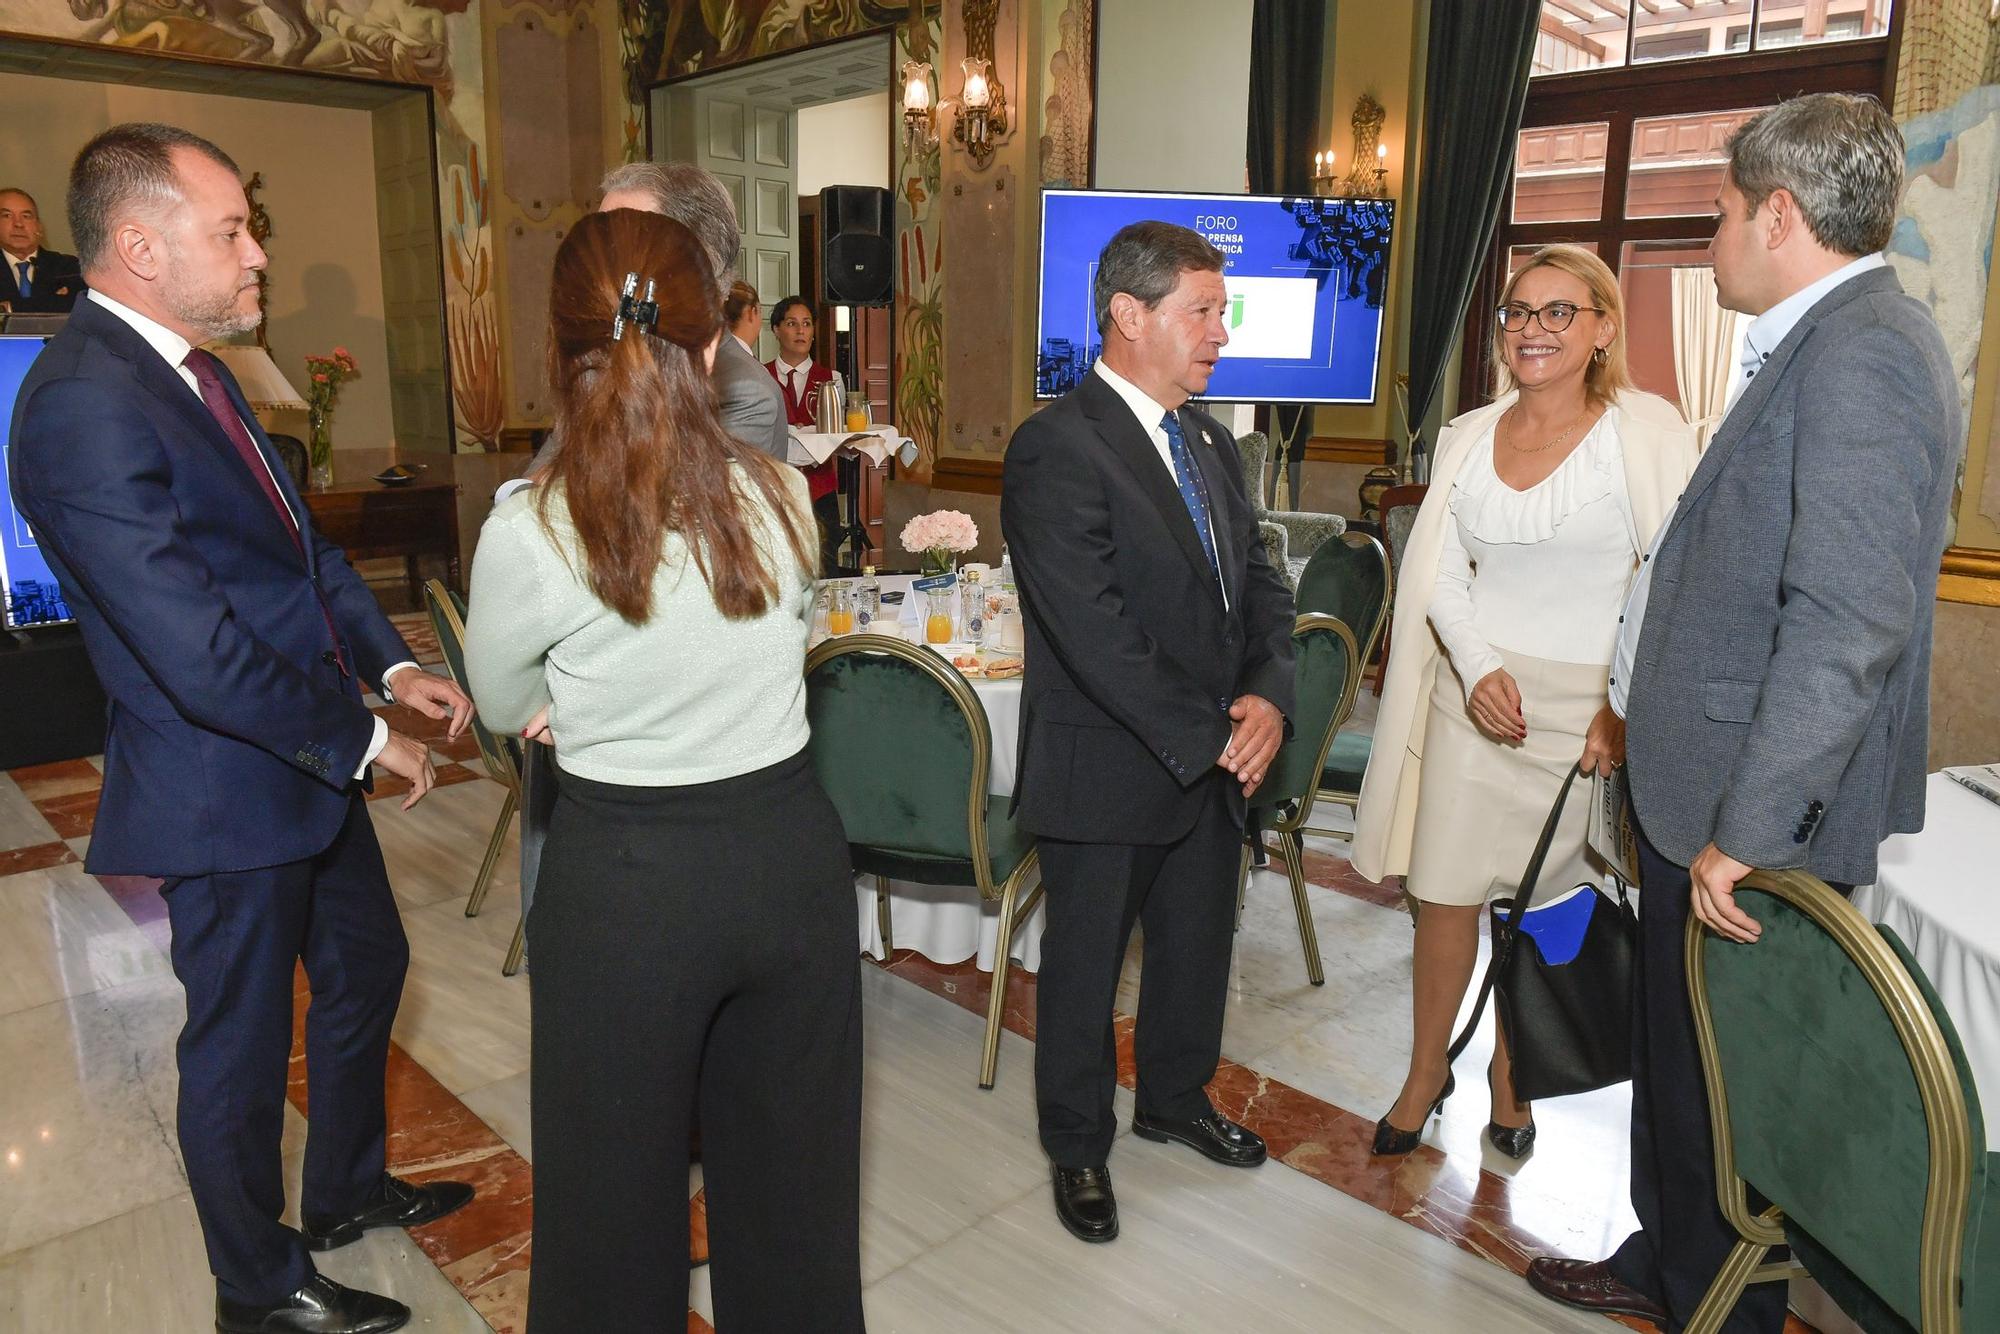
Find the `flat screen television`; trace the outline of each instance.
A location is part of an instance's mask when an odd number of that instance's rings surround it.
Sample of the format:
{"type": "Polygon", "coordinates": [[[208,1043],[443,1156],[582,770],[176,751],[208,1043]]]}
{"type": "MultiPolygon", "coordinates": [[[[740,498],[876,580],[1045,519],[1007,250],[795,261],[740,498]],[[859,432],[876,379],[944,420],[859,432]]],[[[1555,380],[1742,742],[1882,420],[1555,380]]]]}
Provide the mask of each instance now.
{"type": "Polygon", "coordinates": [[[1375,199],[1050,190],[1044,191],[1036,397],[1056,398],[1078,384],[1101,350],[1091,295],[1100,250],[1121,227],[1140,220],[1172,221],[1201,233],[1225,254],[1229,338],[1205,396],[1210,400],[1306,403],[1369,403],[1375,398],[1394,202],[1375,199]]]}
{"type": "Polygon", "coordinates": [[[11,488],[11,430],[16,399],[29,368],[47,340],[42,336],[0,335],[0,611],[4,611],[4,625],[10,629],[25,629],[69,622],[74,618],[25,518],[16,510],[11,488]]]}

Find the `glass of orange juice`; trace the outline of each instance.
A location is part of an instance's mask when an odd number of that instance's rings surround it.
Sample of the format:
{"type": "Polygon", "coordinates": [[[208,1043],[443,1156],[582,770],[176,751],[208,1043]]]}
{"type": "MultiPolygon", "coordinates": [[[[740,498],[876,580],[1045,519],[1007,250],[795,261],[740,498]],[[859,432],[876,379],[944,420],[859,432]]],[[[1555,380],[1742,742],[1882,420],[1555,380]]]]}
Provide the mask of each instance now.
{"type": "Polygon", "coordinates": [[[828,633],[832,636],[840,636],[853,633],[855,628],[855,613],[853,591],[846,582],[840,582],[832,585],[828,619],[828,633]]]}
{"type": "Polygon", "coordinates": [[[931,589],[927,594],[926,643],[943,644],[951,641],[954,627],[953,608],[953,590],[949,588],[931,589]]]}
{"type": "Polygon", "coordinates": [[[869,430],[872,424],[872,406],[865,392],[858,389],[848,391],[846,402],[846,428],[851,435],[869,430]]]}

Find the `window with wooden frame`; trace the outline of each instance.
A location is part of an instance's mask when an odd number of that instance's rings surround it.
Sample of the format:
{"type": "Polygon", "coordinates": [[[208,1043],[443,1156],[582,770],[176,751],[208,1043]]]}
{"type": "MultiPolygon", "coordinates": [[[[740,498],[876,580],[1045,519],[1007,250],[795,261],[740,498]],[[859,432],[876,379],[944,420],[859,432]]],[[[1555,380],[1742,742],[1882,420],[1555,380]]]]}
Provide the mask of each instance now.
{"type": "Polygon", "coordinates": [[[1543,0],[1542,35],[1516,147],[1513,182],[1466,322],[1460,391],[1461,410],[1487,401],[1493,382],[1490,346],[1497,297],[1508,275],[1543,245],[1567,241],[1593,249],[1618,275],[1627,307],[1627,341],[1634,376],[1640,387],[1679,403],[1673,365],[1674,269],[1705,269],[1728,135],[1757,111],[1803,93],[1834,91],[1890,96],[1901,17],[1892,0],[1543,0]]]}

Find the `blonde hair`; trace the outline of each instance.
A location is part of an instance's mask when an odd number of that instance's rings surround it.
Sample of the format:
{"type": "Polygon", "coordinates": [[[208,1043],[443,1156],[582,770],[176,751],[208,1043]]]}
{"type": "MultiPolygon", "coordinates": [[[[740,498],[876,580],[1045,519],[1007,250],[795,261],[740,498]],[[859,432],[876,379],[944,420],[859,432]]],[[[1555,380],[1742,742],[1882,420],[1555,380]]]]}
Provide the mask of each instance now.
{"type": "MultiPolygon", "coordinates": [[[[1602,350],[1601,358],[1594,355],[1585,369],[1586,397],[1594,404],[1610,404],[1634,385],[1627,360],[1625,315],[1619,282],[1607,264],[1595,253],[1579,245],[1563,243],[1547,246],[1536,252],[1506,283],[1498,305],[1510,304],[1521,280],[1536,268],[1552,268],[1579,279],[1589,291],[1591,304],[1602,309],[1601,318],[1612,322],[1615,336],[1602,350]]],[[[1495,367],[1495,397],[1506,394],[1516,386],[1505,356],[1504,331],[1495,319],[1490,346],[1495,367]]]]}

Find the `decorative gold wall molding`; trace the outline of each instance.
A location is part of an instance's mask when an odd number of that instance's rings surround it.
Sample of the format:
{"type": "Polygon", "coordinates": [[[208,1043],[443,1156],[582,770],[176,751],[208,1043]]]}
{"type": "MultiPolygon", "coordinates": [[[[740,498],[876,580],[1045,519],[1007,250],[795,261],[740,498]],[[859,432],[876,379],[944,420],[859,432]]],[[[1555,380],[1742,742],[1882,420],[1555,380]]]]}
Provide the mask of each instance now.
{"type": "Polygon", "coordinates": [[[2000,551],[1963,547],[1951,547],[1944,554],[1937,594],[1939,600],[2000,608],[2000,551]]]}
{"type": "Polygon", "coordinates": [[[989,458],[975,458],[953,455],[938,458],[933,469],[931,484],[934,488],[966,491],[985,494],[1000,494],[1003,465],[1001,460],[989,458]]]}

